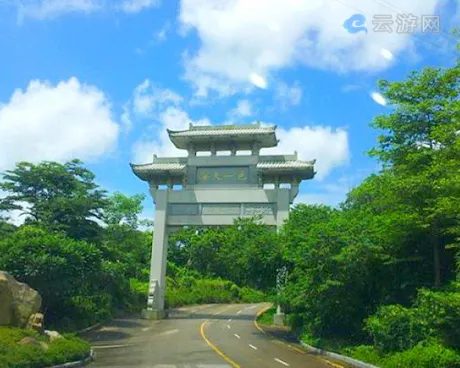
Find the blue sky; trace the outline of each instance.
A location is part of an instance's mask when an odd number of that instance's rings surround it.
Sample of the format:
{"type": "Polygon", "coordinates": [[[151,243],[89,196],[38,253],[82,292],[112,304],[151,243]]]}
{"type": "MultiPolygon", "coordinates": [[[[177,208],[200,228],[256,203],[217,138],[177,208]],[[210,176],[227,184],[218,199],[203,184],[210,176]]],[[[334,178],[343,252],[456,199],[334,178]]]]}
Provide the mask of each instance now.
{"type": "MultiPolygon", "coordinates": [[[[448,34],[454,26],[460,24],[460,6],[457,1],[423,0],[388,1],[380,0],[129,0],[0,0],[0,45],[2,53],[0,73],[0,171],[12,168],[17,161],[55,160],[63,162],[74,157],[81,158],[97,176],[98,183],[110,191],[117,190],[127,194],[148,193],[146,184],[132,175],[128,162],[147,163],[155,152],[158,156],[183,154],[169,145],[164,129],[185,129],[191,121],[196,124],[249,123],[256,121],[278,125],[280,145],[274,152],[287,154],[297,150],[303,160],[317,159],[317,178],[302,184],[298,202],[336,204],[345,198],[346,192],[378,168],[378,163],[365,154],[375,144],[378,133],[368,126],[374,116],[392,111],[372,94],[379,79],[402,80],[410,71],[429,66],[443,67],[451,65],[456,57],[455,39],[448,34]],[[409,13],[421,20],[421,15],[440,15],[441,33],[421,32],[421,24],[412,32],[397,32],[396,18],[409,13]],[[367,32],[349,33],[343,26],[345,20],[358,13],[364,15],[367,32]],[[391,32],[375,32],[372,21],[375,15],[390,15],[394,21],[391,32]]],[[[153,205],[147,197],[144,216],[153,217],[153,205]]]]}

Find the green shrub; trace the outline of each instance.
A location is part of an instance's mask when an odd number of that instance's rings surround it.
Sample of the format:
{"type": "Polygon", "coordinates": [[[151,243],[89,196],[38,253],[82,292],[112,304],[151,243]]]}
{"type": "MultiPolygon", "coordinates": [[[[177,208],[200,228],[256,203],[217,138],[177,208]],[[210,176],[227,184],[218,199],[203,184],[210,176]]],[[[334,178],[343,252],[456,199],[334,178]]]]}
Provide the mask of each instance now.
{"type": "Polygon", "coordinates": [[[291,313],[287,315],[287,323],[295,334],[300,335],[302,335],[304,331],[306,323],[305,320],[304,316],[300,313],[291,313]]]}
{"type": "Polygon", "coordinates": [[[344,354],[360,361],[366,362],[377,366],[381,366],[382,359],[375,348],[369,345],[360,345],[358,346],[344,349],[343,352],[344,354]]]}
{"type": "Polygon", "coordinates": [[[46,312],[45,320],[50,324],[57,322],[64,317],[72,316],[65,306],[69,305],[69,300],[73,297],[86,294],[99,282],[101,274],[101,252],[94,245],[68,238],[61,234],[49,233],[43,229],[31,226],[24,226],[0,241],[0,269],[7,271],[19,281],[24,282],[39,292],[43,299],[43,308],[46,312]]]}
{"type": "Polygon", "coordinates": [[[460,367],[460,355],[453,350],[445,347],[438,343],[432,342],[430,343],[420,343],[414,347],[408,350],[394,354],[384,360],[382,366],[384,368],[408,368],[412,367],[417,368],[455,368],[460,367]]]}
{"type": "Polygon", "coordinates": [[[257,322],[263,325],[269,326],[274,324],[274,316],[276,312],[276,307],[271,307],[273,308],[270,308],[263,313],[257,317],[257,322]]]}
{"type": "Polygon", "coordinates": [[[253,289],[246,287],[242,287],[240,291],[240,300],[244,303],[259,303],[265,301],[265,294],[262,292],[258,290],[253,289]]]}
{"type": "Polygon", "coordinates": [[[444,345],[455,348],[460,348],[460,292],[434,291],[423,289],[419,291],[417,300],[418,314],[420,320],[426,321],[432,335],[441,339],[444,345]]]}
{"type": "Polygon", "coordinates": [[[52,342],[48,341],[46,337],[40,336],[34,331],[18,329],[19,328],[0,327],[0,367],[11,368],[41,368],[45,367],[83,359],[88,356],[90,349],[90,345],[85,341],[79,338],[69,335],[65,335],[65,339],[59,339],[52,342]],[[19,345],[21,339],[28,336],[33,337],[39,341],[47,343],[50,349],[46,350],[37,345],[19,345]]]}
{"type": "Polygon", "coordinates": [[[379,308],[376,314],[368,318],[365,322],[365,327],[372,337],[376,348],[379,352],[403,351],[411,348],[421,341],[428,337],[428,331],[424,321],[419,319],[415,308],[409,309],[399,305],[387,305],[379,308]]]}

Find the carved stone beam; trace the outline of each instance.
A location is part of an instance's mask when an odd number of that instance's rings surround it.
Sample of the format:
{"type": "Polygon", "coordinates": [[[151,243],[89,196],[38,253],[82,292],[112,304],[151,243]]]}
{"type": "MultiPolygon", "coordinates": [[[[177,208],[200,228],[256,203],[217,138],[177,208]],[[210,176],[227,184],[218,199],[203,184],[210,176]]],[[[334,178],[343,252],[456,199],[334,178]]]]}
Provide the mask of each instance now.
{"type": "Polygon", "coordinates": [[[236,143],[234,142],[232,142],[230,146],[231,154],[233,156],[235,156],[237,152],[238,148],[236,143]]]}
{"type": "Polygon", "coordinates": [[[294,200],[297,196],[299,192],[299,186],[301,181],[298,177],[294,176],[291,183],[290,197],[290,201],[292,204],[294,200]]]}
{"type": "Polygon", "coordinates": [[[190,157],[195,157],[196,155],[196,149],[193,144],[189,144],[188,147],[188,153],[190,157]]]}
{"type": "Polygon", "coordinates": [[[253,142],[252,147],[252,155],[259,155],[260,151],[260,150],[259,146],[257,142],[253,142]]]}
{"type": "Polygon", "coordinates": [[[150,182],[149,185],[149,190],[152,197],[155,203],[156,194],[158,189],[158,184],[157,184],[154,182],[150,182]]]}

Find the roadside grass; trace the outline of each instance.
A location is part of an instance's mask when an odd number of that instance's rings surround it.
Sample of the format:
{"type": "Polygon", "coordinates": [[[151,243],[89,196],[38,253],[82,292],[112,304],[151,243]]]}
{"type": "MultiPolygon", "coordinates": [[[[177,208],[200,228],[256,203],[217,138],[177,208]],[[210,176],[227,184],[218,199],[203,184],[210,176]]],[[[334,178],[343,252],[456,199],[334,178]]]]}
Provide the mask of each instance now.
{"type": "Polygon", "coordinates": [[[45,336],[41,336],[34,331],[10,327],[0,327],[0,367],[5,368],[41,368],[84,359],[90,354],[90,344],[79,338],[69,334],[63,335],[64,339],[57,339],[51,342],[45,336]],[[24,337],[31,337],[35,339],[37,343],[22,345],[18,344],[24,337]]]}
{"type": "Polygon", "coordinates": [[[271,307],[263,313],[257,317],[257,323],[259,323],[261,325],[268,326],[272,326],[274,323],[274,316],[276,312],[276,307],[271,307]]]}

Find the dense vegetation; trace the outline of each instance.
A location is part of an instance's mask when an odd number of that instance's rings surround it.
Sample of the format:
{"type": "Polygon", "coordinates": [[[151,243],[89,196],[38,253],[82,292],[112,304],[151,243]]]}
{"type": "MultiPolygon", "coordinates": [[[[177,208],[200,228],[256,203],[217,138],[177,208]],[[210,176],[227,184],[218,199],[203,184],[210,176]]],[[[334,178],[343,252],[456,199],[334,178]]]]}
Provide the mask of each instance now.
{"type": "Polygon", "coordinates": [[[81,339],[66,334],[64,338],[55,340],[50,342],[46,337],[40,336],[34,331],[15,328],[4,327],[0,327],[0,367],[31,368],[40,368],[52,366],[72,361],[81,360],[87,358],[90,347],[89,343],[81,339]],[[31,337],[37,342],[33,344],[19,344],[20,341],[27,337],[31,337]],[[44,349],[40,344],[44,345],[48,348],[44,349]]]}
{"type": "MultiPolygon", "coordinates": [[[[380,88],[390,107],[388,114],[376,117],[372,125],[381,132],[376,147],[369,153],[382,163],[381,172],[370,176],[348,194],[346,199],[339,207],[296,205],[279,234],[258,223],[258,219],[238,219],[233,226],[223,228],[185,229],[170,236],[167,302],[170,307],[190,303],[249,301],[260,301],[267,295],[275,295],[275,272],[282,264],[288,268],[288,281],[280,300],[288,316],[289,324],[306,342],[336,350],[385,367],[460,367],[460,270],[458,266],[460,225],[460,62],[448,69],[429,68],[411,74],[406,81],[396,82],[381,81],[380,88]]],[[[5,173],[0,188],[8,194],[0,203],[0,210],[20,209],[26,217],[24,225],[17,228],[0,220],[0,267],[38,290],[43,295],[47,322],[68,329],[81,328],[110,316],[117,310],[129,310],[145,303],[152,231],[140,231],[145,224],[138,220],[143,196],[128,197],[116,192],[110,196],[95,184],[94,175],[75,159],[63,165],[51,162],[37,164],[19,163],[16,168],[5,173]]]]}
{"type": "Polygon", "coordinates": [[[460,208],[460,62],[450,69],[428,68],[420,72],[412,73],[406,81],[398,82],[381,81],[380,87],[391,108],[388,114],[376,117],[372,125],[381,132],[377,146],[369,153],[382,163],[381,172],[370,176],[348,194],[346,201],[337,208],[299,205],[294,208],[281,234],[284,259],[290,270],[289,280],[283,296],[285,307],[290,314],[289,323],[306,341],[343,351],[386,367],[460,367],[460,271],[455,261],[459,254],[460,208]],[[363,346],[345,349],[346,344],[363,346]]]}
{"type": "MultiPolygon", "coordinates": [[[[25,217],[25,223],[17,228],[4,221],[0,221],[0,269],[10,272],[14,277],[38,290],[43,297],[46,322],[48,326],[64,330],[76,330],[109,318],[118,312],[125,312],[137,310],[146,304],[152,237],[151,224],[138,218],[141,212],[143,196],[139,195],[128,197],[120,193],[109,195],[95,184],[95,176],[76,159],[63,165],[55,162],[43,162],[37,165],[23,162],[17,164],[16,168],[5,172],[0,187],[8,195],[0,201],[0,210],[20,210],[25,217]]],[[[191,241],[180,246],[177,238],[173,237],[168,268],[168,280],[167,303],[170,307],[186,304],[249,301],[261,301],[265,295],[261,292],[242,285],[264,286],[264,279],[252,284],[242,277],[241,269],[240,278],[231,278],[232,282],[224,279],[230,274],[215,274],[211,266],[215,260],[205,258],[206,244],[194,242],[194,236],[191,241]],[[194,250],[189,252],[189,244],[194,250]]],[[[267,232],[265,226],[253,225],[250,221],[242,225],[245,236],[252,231],[267,232]]],[[[264,263],[263,259],[257,260],[251,249],[245,249],[245,254],[261,269],[264,263]]],[[[235,224],[229,231],[239,232],[240,224],[235,224]]],[[[225,262],[240,266],[244,260],[236,263],[230,258],[225,262]]]]}

